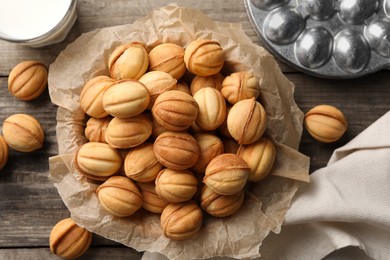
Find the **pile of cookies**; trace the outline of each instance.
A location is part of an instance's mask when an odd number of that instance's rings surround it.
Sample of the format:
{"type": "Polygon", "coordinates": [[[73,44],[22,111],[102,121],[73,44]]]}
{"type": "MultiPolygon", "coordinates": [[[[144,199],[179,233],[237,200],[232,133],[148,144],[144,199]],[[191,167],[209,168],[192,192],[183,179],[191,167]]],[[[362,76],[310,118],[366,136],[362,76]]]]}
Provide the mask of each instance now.
{"type": "Polygon", "coordinates": [[[271,141],[263,137],[267,123],[267,115],[263,107],[257,100],[260,93],[259,80],[249,71],[240,71],[224,76],[221,71],[225,61],[224,52],[219,43],[213,40],[195,39],[184,48],[174,43],[161,43],[150,50],[142,43],[136,42],[120,45],[110,55],[108,62],[109,75],[97,76],[87,81],[80,95],[80,106],[89,117],[85,129],[85,135],[89,141],[78,148],[74,160],[77,171],[92,181],[100,182],[96,192],[100,203],[104,210],[117,217],[128,217],[142,207],[149,212],[161,214],[161,227],[164,235],[170,239],[181,240],[190,238],[200,230],[204,212],[215,217],[224,217],[232,215],[240,209],[245,197],[244,189],[248,181],[260,181],[271,171],[275,158],[275,147],[271,141]]]}

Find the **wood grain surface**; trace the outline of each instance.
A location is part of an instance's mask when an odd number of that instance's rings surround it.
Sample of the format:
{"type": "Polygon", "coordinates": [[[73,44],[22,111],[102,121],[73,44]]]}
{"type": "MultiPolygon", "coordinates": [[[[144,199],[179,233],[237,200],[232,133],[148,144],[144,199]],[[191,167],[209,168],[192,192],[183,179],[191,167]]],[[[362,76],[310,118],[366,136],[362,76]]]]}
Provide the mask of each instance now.
{"type": "MultiPolygon", "coordinates": [[[[98,1],[88,0],[79,0],[77,6],[78,19],[66,39],[61,43],[46,47],[35,49],[18,45],[0,40],[0,124],[9,116],[16,113],[25,113],[33,115],[41,122],[45,132],[44,148],[32,153],[20,153],[11,149],[8,163],[0,172],[0,259],[59,259],[50,253],[48,246],[49,233],[54,225],[60,220],[70,215],[54,186],[48,178],[48,158],[57,154],[56,128],[56,106],[51,103],[47,90],[36,100],[27,102],[18,100],[10,95],[7,89],[8,74],[15,65],[24,60],[39,60],[48,65],[53,62],[61,51],[83,33],[100,28],[134,22],[137,19],[146,15],[154,9],[172,2],[165,0],[132,0],[102,0],[98,1]]],[[[343,111],[348,121],[348,131],[338,142],[331,144],[322,144],[315,141],[304,131],[301,142],[300,151],[311,157],[311,172],[325,166],[333,151],[353,138],[390,109],[390,71],[382,71],[361,78],[348,80],[333,80],[317,78],[301,73],[279,62],[281,69],[295,85],[295,98],[299,107],[305,112],[315,105],[324,104],[335,105],[343,111]]],[[[206,1],[182,0],[178,5],[199,9],[215,20],[230,22],[241,23],[245,32],[255,43],[262,45],[247,16],[243,1],[237,0],[220,0],[206,1]]],[[[142,254],[101,237],[94,235],[92,247],[81,259],[139,259],[142,254]]]]}

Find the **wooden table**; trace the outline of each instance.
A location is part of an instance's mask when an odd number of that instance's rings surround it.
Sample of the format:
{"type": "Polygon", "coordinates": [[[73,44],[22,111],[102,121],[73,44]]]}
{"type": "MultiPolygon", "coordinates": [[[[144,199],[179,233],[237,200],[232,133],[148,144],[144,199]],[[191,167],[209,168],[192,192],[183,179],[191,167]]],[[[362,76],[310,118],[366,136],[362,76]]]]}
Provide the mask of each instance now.
{"type": "MultiPolygon", "coordinates": [[[[0,259],[57,259],[50,252],[48,245],[49,234],[53,226],[60,220],[70,215],[55,188],[48,178],[48,158],[57,154],[56,128],[56,107],[51,102],[47,91],[36,100],[28,102],[20,101],[11,96],[7,90],[7,80],[10,70],[18,63],[24,60],[39,60],[49,65],[65,47],[83,33],[99,28],[134,22],[138,18],[146,15],[153,9],[169,4],[168,0],[131,1],[121,0],[103,0],[99,1],[87,0],[79,0],[77,7],[78,19],[67,37],[62,43],[38,49],[34,49],[0,41],[0,122],[14,113],[31,113],[41,122],[45,131],[45,143],[43,148],[35,152],[26,154],[10,150],[9,161],[5,168],[0,171],[0,259]]],[[[348,132],[337,142],[332,144],[322,144],[315,141],[304,130],[299,151],[311,157],[311,172],[325,166],[333,151],[349,141],[390,109],[390,71],[381,71],[365,77],[349,80],[335,80],[321,79],[306,75],[280,63],[280,67],[289,79],[296,85],[295,98],[298,105],[305,112],[315,105],[324,104],[334,105],[340,108],[346,116],[349,124],[348,132]]],[[[215,20],[241,23],[246,33],[255,43],[262,45],[247,16],[243,1],[233,0],[221,0],[205,1],[183,0],[179,5],[199,9],[215,20]]],[[[140,259],[141,253],[95,235],[91,249],[81,259],[140,259]]]]}

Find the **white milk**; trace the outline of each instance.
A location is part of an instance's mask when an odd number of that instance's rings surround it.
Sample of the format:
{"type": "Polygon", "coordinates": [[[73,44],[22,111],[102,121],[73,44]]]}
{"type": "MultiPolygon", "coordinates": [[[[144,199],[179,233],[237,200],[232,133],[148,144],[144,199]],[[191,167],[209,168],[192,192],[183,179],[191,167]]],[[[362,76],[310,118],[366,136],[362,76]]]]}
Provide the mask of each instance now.
{"type": "Polygon", "coordinates": [[[41,36],[55,28],[60,21],[64,19],[71,7],[72,0],[0,0],[0,38],[2,37],[17,41],[29,40],[41,36]]]}

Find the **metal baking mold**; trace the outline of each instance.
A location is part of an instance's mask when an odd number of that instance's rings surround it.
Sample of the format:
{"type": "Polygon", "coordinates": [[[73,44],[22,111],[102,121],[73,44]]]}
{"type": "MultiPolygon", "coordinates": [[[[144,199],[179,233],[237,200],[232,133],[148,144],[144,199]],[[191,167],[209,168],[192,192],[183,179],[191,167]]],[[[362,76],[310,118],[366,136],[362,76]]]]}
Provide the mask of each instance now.
{"type": "Polygon", "coordinates": [[[294,68],[315,76],[329,78],[350,78],[363,76],[384,69],[390,69],[390,0],[244,0],[247,13],[256,31],[268,49],[276,56],[294,68]]]}

